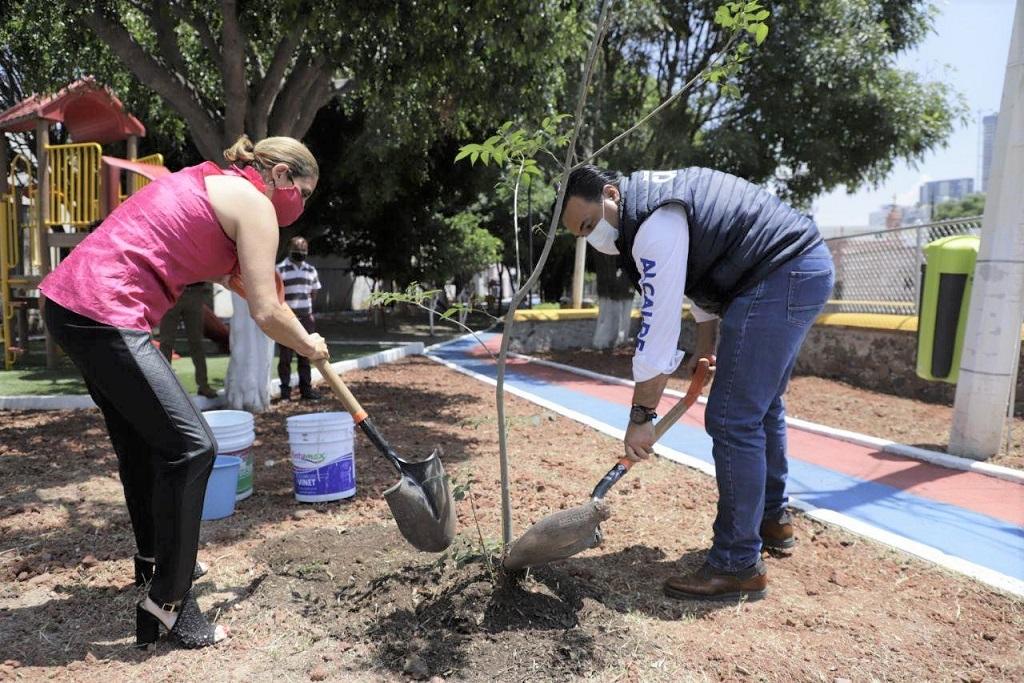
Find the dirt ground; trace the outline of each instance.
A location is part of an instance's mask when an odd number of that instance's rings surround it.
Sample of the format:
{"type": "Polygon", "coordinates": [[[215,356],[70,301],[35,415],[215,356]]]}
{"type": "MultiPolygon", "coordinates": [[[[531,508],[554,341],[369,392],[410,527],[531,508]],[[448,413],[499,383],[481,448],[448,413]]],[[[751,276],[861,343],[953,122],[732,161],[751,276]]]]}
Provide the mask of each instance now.
{"type": "MultiPolygon", "coordinates": [[[[460,537],[444,556],[415,553],[400,539],[379,493],[395,481],[390,467],[361,436],[357,443],[358,495],[346,502],[303,505],[294,501],[284,420],[290,414],[335,408],[332,404],[279,404],[257,418],[255,493],[228,519],[204,523],[200,556],[212,569],[197,585],[200,606],[232,630],[229,641],[201,651],[176,650],[163,641],[146,652],[133,648],[133,604],[142,597],[131,581],[132,542],[114,460],[97,411],[4,413],[0,434],[0,679],[82,681],[395,681],[400,680],[533,681],[589,679],[603,681],[1024,681],[1024,603],[902,553],[796,515],[798,547],[786,557],[767,557],[771,589],[766,600],[750,604],[683,603],[664,598],[659,587],[665,576],[697,567],[709,545],[716,497],[712,479],[665,461],[646,463],[608,495],[614,515],[604,525],[605,545],[576,558],[535,571],[519,584],[503,580],[485,561],[500,532],[497,451],[492,388],[420,357],[349,375],[345,378],[400,453],[414,455],[443,444],[447,469],[458,483],[474,478],[469,496],[458,504],[460,537]]],[[[509,397],[515,534],[549,512],[580,503],[620,450],[615,440],[524,401],[509,397]]]]}
{"type": "MultiPolygon", "coordinates": [[[[839,381],[810,376],[796,376],[791,379],[785,398],[787,414],[792,417],[941,452],[947,451],[953,406],[937,404],[861,389],[839,381]]],[[[611,352],[581,350],[552,352],[535,356],[614,376],[631,379],[632,349],[624,347],[611,352]]],[[[1005,437],[998,454],[986,462],[1024,470],[1024,418],[1014,418],[1008,449],[1005,437]]],[[[686,380],[673,378],[668,386],[685,392],[686,380]]]]}

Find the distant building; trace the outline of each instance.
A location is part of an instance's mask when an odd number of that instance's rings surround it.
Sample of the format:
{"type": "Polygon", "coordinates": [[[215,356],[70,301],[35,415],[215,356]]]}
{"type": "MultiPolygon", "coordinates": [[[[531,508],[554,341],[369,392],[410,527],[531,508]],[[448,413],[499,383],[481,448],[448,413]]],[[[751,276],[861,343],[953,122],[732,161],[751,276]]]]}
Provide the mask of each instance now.
{"type": "Polygon", "coordinates": [[[930,213],[927,207],[915,206],[905,206],[890,204],[882,207],[878,210],[869,214],[869,225],[872,230],[893,229],[921,224],[929,222],[930,213]]]}
{"type": "Polygon", "coordinates": [[[982,158],[981,181],[980,191],[987,192],[989,188],[989,181],[994,151],[994,144],[998,115],[998,113],[983,117],[982,122],[982,158]]]}
{"type": "Polygon", "coordinates": [[[974,178],[958,178],[944,180],[930,181],[921,186],[920,191],[919,206],[932,208],[940,203],[959,200],[974,192],[974,178]]]}

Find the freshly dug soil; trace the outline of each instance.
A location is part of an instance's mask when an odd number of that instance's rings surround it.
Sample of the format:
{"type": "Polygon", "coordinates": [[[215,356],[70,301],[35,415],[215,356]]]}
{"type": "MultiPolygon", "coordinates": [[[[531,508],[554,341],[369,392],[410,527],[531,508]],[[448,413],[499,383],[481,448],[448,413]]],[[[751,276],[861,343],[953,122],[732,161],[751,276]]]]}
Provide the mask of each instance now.
{"type": "MultiPolygon", "coordinates": [[[[293,414],[338,408],[333,402],[279,404],[256,418],[255,493],[229,518],[203,524],[199,557],[212,567],[195,589],[201,608],[232,631],[227,642],[199,651],[179,651],[163,641],[147,652],[134,649],[134,604],[143,594],[131,584],[133,543],[113,455],[98,411],[7,412],[0,423],[0,679],[83,681],[401,681],[405,680],[536,681],[900,680],[1023,681],[1024,602],[891,549],[796,515],[797,546],[791,556],[766,558],[770,580],[768,598],[752,604],[685,603],[664,598],[659,587],[667,576],[699,567],[709,544],[717,491],[711,478],[666,461],[643,463],[608,495],[613,517],[603,524],[605,546],[534,572],[515,585],[494,577],[485,561],[501,531],[493,388],[420,357],[389,365],[345,375],[350,386],[400,454],[424,454],[441,444],[447,471],[470,492],[458,505],[460,537],[446,555],[415,554],[399,537],[380,493],[395,481],[394,472],[360,435],[357,442],[357,496],[347,501],[306,506],[294,500],[284,417],[293,414]]],[[[580,503],[621,450],[616,440],[517,398],[508,397],[514,535],[546,514],[580,503]]]]}

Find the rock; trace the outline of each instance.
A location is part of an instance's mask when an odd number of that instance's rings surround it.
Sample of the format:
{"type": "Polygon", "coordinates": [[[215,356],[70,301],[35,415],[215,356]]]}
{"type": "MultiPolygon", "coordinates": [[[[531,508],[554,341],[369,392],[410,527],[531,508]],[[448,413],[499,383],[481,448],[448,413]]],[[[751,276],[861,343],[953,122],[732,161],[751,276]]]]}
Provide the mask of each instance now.
{"type": "Polygon", "coordinates": [[[834,683],[852,683],[851,679],[845,678],[835,678],[833,682],[834,683]]]}
{"type": "Polygon", "coordinates": [[[100,562],[91,554],[87,554],[81,561],[82,565],[87,568],[91,568],[97,566],[100,562]]]}
{"type": "Polygon", "coordinates": [[[88,651],[84,659],[86,663],[92,664],[97,662],[98,660],[94,654],[88,651]]]}
{"type": "Polygon", "coordinates": [[[17,576],[17,580],[20,581],[24,581],[29,578],[29,573],[26,571],[21,571],[17,576]]]}
{"type": "Polygon", "coordinates": [[[785,625],[787,626],[794,627],[797,625],[796,621],[791,618],[787,618],[785,621],[785,625]]]}
{"type": "Polygon", "coordinates": [[[419,655],[411,654],[404,660],[402,671],[407,674],[415,680],[426,680],[430,677],[429,669],[425,661],[419,655]]]}
{"type": "Polygon", "coordinates": [[[302,509],[295,511],[292,515],[293,519],[301,521],[309,517],[314,514],[314,510],[308,509],[302,509]]]}
{"type": "Polygon", "coordinates": [[[983,633],[982,637],[983,637],[984,640],[989,641],[994,641],[997,639],[997,635],[992,633],[983,633]]]}
{"type": "Polygon", "coordinates": [[[429,679],[429,683],[445,683],[445,679],[443,677],[439,676],[434,676],[429,679]]]}
{"type": "Polygon", "coordinates": [[[841,587],[847,587],[849,582],[846,576],[841,572],[835,569],[832,573],[829,579],[830,582],[841,587]]]}
{"type": "Polygon", "coordinates": [[[321,666],[317,666],[310,670],[308,673],[310,680],[315,681],[323,681],[327,679],[329,675],[329,673],[325,667],[321,666]]]}

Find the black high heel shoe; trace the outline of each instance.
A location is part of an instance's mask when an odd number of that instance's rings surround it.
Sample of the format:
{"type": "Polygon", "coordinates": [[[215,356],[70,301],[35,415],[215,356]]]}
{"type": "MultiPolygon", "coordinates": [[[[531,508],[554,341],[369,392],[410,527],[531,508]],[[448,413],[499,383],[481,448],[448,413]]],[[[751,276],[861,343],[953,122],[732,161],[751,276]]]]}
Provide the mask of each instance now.
{"type": "MultiPolygon", "coordinates": [[[[134,557],[135,571],[135,587],[141,587],[147,585],[152,581],[155,569],[155,561],[144,559],[137,555],[134,557]]],[[[197,561],[192,574],[192,580],[195,581],[207,574],[208,569],[204,567],[197,561]]]]}
{"type": "MultiPolygon", "coordinates": [[[[170,638],[185,649],[197,649],[216,644],[216,625],[210,623],[200,611],[191,589],[178,604],[162,604],[163,611],[179,613],[174,625],[169,631],[170,638]]],[[[161,619],[144,607],[144,602],[140,601],[137,605],[136,642],[138,648],[154,643],[159,639],[161,627],[168,629],[161,619]]]]}

